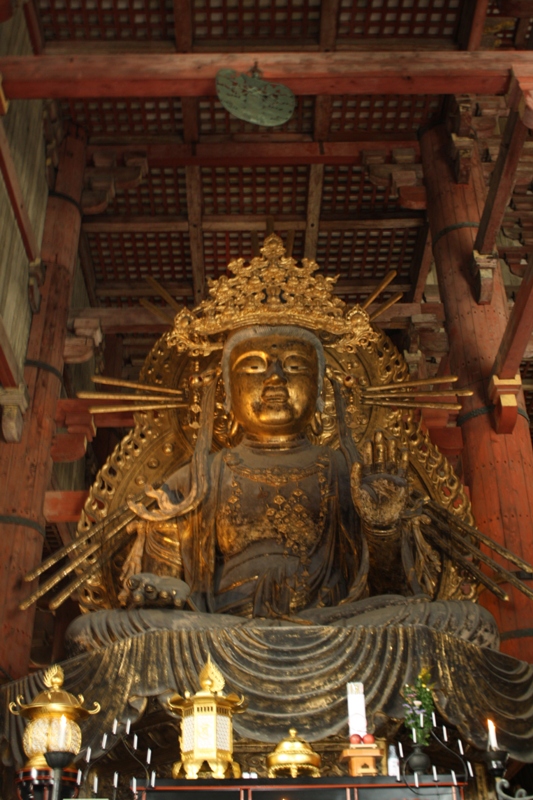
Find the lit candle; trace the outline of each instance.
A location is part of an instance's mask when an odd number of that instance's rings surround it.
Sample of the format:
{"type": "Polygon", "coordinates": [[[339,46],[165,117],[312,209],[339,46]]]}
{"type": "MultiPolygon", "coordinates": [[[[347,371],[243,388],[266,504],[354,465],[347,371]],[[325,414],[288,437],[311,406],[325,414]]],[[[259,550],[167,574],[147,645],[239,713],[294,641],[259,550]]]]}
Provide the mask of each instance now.
{"type": "Polygon", "coordinates": [[[137,792],[137,782],[135,777],[133,777],[132,780],[132,790],[134,794],[137,792]]]}
{"type": "Polygon", "coordinates": [[[148,749],[146,755],[146,763],[148,766],[151,762],[151,749],[148,749]]]}
{"type": "Polygon", "coordinates": [[[488,745],[489,745],[488,749],[495,750],[499,750],[499,748],[496,736],[496,728],[494,722],[488,718],[487,722],[488,730],[488,745]]]}
{"type": "Polygon", "coordinates": [[[417,737],[416,730],[413,726],[412,731],[412,739],[414,744],[418,743],[417,742],[417,737]]]}
{"type": "Polygon", "coordinates": [[[58,745],[58,751],[64,751],[66,746],[67,719],[66,719],[65,715],[62,715],[59,722],[58,745]]]}
{"type": "Polygon", "coordinates": [[[87,749],[86,754],[86,761],[89,762],[91,758],[91,748],[90,745],[87,749]]]}
{"type": "Polygon", "coordinates": [[[443,738],[446,743],[448,740],[446,725],[445,727],[443,724],[442,728],[443,738]]]}
{"type": "Polygon", "coordinates": [[[156,774],[155,770],[151,772],[151,786],[154,787],[155,787],[156,778],[156,774]]]}
{"type": "Polygon", "coordinates": [[[456,785],[457,785],[457,781],[456,774],[454,770],[451,770],[452,780],[453,784],[456,785]]]}
{"type": "Polygon", "coordinates": [[[467,764],[468,771],[471,778],[472,777],[473,779],[474,775],[473,769],[471,763],[471,762],[468,761],[467,764]]]}
{"type": "Polygon", "coordinates": [[[102,738],[102,742],[101,746],[104,751],[106,749],[107,739],[107,733],[104,733],[102,738]]]}
{"type": "Polygon", "coordinates": [[[138,738],[136,733],[133,737],[133,743],[132,745],[134,750],[138,749],[137,748],[138,738]]]}
{"type": "Polygon", "coordinates": [[[118,787],[119,772],[114,772],[113,781],[113,787],[116,788],[118,787]]]}
{"type": "Polygon", "coordinates": [[[364,687],[363,683],[357,682],[347,683],[347,694],[349,727],[349,735],[357,734],[363,737],[367,732],[367,725],[365,704],[364,687]]]}
{"type": "Polygon", "coordinates": [[[131,719],[128,718],[126,724],[125,732],[127,736],[128,734],[129,736],[131,724],[131,719]]]}
{"type": "Polygon", "coordinates": [[[83,774],[81,769],[78,769],[77,774],[76,782],[78,786],[81,784],[82,776],[83,774]]]}
{"type": "Polygon", "coordinates": [[[398,742],[398,747],[400,758],[403,758],[404,756],[402,743],[400,742],[398,742]]]}
{"type": "Polygon", "coordinates": [[[118,723],[117,719],[115,718],[113,722],[112,729],[112,734],[115,735],[116,735],[117,731],[118,723]]]}
{"type": "Polygon", "coordinates": [[[438,782],[438,776],[436,767],[433,764],[432,768],[433,774],[433,780],[436,782],[438,782]]]}
{"type": "Polygon", "coordinates": [[[37,779],[37,770],[34,768],[32,768],[30,772],[30,774],[32,781],[36,779],[37,779]]]}
{"type": "Polygon", "coordinates": [[[93,781],[93,792],[96,796],[98,789],[98,777],[99,776],[95,775],[93,781]]]}
{"type": "Polygon", "coordinates": [[[415,783],[415,784],[418,789],[419,785],[419,779],[418,774],[416,771],[414,775],[415,783]]]}
{"type": "Polygon", "coordinates": [[[462,742],[459,738],[458,743],[458,745],[459,751],[461,755],[464,755],[464,751],[463,747],[462,742]]]}

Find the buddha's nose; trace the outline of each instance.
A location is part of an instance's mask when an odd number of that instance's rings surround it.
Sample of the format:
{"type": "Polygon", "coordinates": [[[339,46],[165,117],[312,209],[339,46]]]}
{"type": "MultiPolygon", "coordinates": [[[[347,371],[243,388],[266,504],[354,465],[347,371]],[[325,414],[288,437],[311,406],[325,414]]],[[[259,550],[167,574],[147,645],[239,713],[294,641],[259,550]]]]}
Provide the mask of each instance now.
{"type": "Polygon", "coordinates": [[[265,379],[265,383],[272,384],[284,384],[287,382],[285,374],[282,366],[279,359],[275,359],[270,365],[266,371],[265,379]]]}

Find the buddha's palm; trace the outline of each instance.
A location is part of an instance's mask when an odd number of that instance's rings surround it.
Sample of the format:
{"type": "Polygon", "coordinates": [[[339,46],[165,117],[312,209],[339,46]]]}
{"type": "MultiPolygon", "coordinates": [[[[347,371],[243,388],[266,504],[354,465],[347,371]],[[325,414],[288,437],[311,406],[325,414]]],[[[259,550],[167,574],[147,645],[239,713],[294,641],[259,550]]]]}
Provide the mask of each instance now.
{"type": "Polygon", "coordinates": [[[351,486],[353,501],[365,526],[374,529],[389,529],[397,524],[404,509],[408,498],[407,472],[408,468],[408,453],[405,449],[398,450],[395,440],[386,440],[381,431],[375,433],[374,441],[365,442],[362,452],[363,459],[361,463],[354,464],[351,476],[351,486]]]}

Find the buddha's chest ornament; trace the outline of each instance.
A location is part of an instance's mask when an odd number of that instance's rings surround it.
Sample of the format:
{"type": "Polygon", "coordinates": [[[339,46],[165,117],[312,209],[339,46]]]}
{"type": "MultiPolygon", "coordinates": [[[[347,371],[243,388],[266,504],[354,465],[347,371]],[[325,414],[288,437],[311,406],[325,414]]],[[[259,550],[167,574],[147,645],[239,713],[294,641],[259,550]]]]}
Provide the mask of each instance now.
{"type": "Polygon", "coordinates": [[[321,455],[308,467],[253,467],[246,465],[240,456],[230,452],[224,458],[224,475],[222,480],[220,509],[217,515],[217,543],[223,554],[228,557],[238,554],[251,544],[258,541],[269,540],[276,543],[288,555],[297,556],[305,566],[322,538],[327,519],[328,509],[329,485],[328,475],[330,466],[329,457],[321,455]]]}

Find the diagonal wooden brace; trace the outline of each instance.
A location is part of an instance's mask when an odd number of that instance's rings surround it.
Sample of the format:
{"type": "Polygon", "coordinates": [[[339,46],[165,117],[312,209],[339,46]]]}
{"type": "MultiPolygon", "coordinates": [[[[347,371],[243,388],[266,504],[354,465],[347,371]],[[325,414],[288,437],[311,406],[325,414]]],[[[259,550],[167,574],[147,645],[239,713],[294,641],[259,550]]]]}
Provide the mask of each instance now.
{"type": "Polygon", "coordinates": [[[517,420],[518,412],[518,408],[517,397],[522,388],[521,374],[517,374],[514,378],[502,379],[495,375],[492,376],[489,384],[489,395],[490,401],[493,406],[493,422],[496,432],[500,434],[509,434],[513,432],[517,420]]]}
{"type": "Polygon", "coordinates": [[[492,299],[494,279],[494,274],[499,264],[499,258],[497,252],[487,254],[483,254],[474,249],[471,265],[471,270],[475,299],[479,305],[490,304],[492,299]]]}

